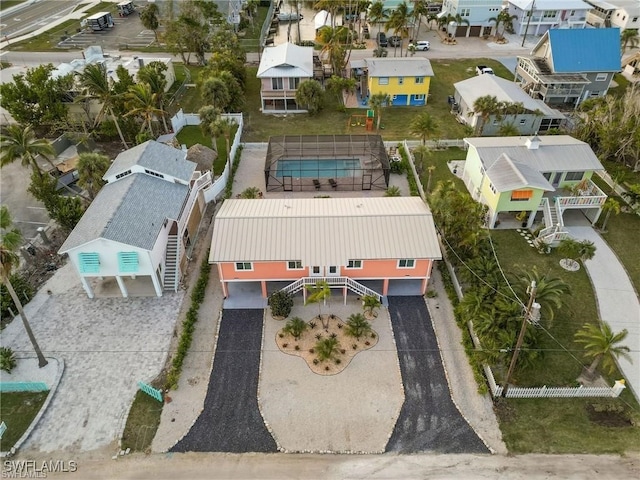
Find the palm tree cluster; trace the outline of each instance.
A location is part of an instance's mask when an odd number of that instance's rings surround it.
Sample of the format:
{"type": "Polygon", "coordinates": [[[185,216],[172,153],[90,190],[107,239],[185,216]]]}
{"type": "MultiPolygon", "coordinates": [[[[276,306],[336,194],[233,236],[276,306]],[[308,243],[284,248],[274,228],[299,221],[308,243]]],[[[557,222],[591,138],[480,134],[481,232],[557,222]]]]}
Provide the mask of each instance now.
{"type": "MultiPolygon", "coordinates": [[[[521,102],[499,101],[496,96],[486,95],[477,98],[473,104],[473,111],[468,112],[468,116],[479,115],[479,121],[476,126],[476,130],[475,135],[482,136],[485,127],[490,118],[494,117],[496,121],[500,121],[501,125],[498,134],[502,136],[519,135],[519,131],[514,123],[517,115],[523,114],[528,111],[521,102]]],[[[532,113],[538,115],[542,115],[541,111],[537,110],[532,113]]]]}

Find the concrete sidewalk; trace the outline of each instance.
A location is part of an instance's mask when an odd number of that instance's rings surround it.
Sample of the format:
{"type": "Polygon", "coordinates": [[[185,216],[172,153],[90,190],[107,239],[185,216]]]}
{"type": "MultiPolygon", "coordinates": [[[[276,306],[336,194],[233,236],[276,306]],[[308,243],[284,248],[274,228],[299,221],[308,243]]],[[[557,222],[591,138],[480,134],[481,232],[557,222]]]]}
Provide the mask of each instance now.
{"type": "Polygon", "coordinates": [[[596,247],[596,252],[594,258],[585,262],[585,267],[591,280],[595,293],[601,320],[607,322],[615,333],[624,329],[628,330],[629,334],[622,343],[631,349],[629,353],[632,363],[622,357],[618,358],[617,362],[627,381],[627,386],[635,393],[636,398],[640,398],[640,304],[633,286],[623,266],[613,251],[600,235],[591,226],[576,226],[567,228],[571,235],[578,240],[588,240],[594,243],[596,247]]]}

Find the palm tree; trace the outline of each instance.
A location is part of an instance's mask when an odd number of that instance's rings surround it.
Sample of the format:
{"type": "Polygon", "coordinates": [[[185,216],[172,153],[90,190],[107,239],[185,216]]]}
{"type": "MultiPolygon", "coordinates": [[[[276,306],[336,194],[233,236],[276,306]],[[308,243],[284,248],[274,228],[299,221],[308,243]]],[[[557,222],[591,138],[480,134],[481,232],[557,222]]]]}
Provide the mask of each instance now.
{"type": "Polygon", "coordinates": [[[343,26],[335,27],[324,26],[318,30],[317,36],[317,40],[321,47],[320,55],[328,60],[332,67],[332,73],[341,77],[345,66],[346,50],[345,46],[349,36],[349,29],[343,26]]]}
{"type": "Polygon", "coordinates": [[[602,208],[606,213],[601,229],[601,230],[606,231],[606,226],[610,217],[612,213],[618,215],[621,211],[621,206],[619,202],[615,198],[609,197],[605,202],[602,207],[602,208]]]}
{"type": "Polygon", "coordinates": [[[211,77],[206,79],[202,85],[201,96],[202,100],[208,105],[212,106],[220,111],[225,110],[229,104],[231,99],[229,90],[226,84],[218,77],[211,77]]]}
{"type": "Polygon", "coordinates": [[[370,96],[369,101],[369,107],[374,110],[377,119],[376,124],[376,128],[379,132],[381,123],[382,113],[382,109],[391,103],[391,97],[385,93],[381,92],[370,96]]]}
{"type": "Polygon", "coordinates": [[[332,337],[329,337],[318,340],[314,346],[316,353],[317,351],[317,356],[320,361],[330,360],[338,351],[339,345],[337,338],[332,337]]]}
{"type": "Polygon", "coordinates": [[[377,316],[375,310],[381,306],[381,303],[377,296],[371,295],[366,295],[362,297],[363,305],[363,309],[366,315],[370,318],[377,316]]]}
{"type": "Polygon", "coordinates": [[[215,121],[215,125],[211,127],[213,131],[221,131],[225,139],[226,145],[226,155],[227,161],[233,161],[230,159],[231,137],[233,131],[237,124],[233,118],[221,117],[215,121]]]}
{"type": "Polygon", "coordinates": [[[211,137],[212,149],[218,154],[217,142],[217,138],[223,134],[220,123],[216,123],[220,116],[220,110],[210,105],[208,105],[201,108],[198,113],[201,121],[200,125],[202,133],[211,137]]]}
{"type": "Polygon", "coordinates": [[[427,138],[435,133],[438,129],[438,125],[434,118],[426,111],[415,116],[410,125],[410,133],[415,136],[421,139],[422,145],[425,145],[427,138]]]}
{"type": "Polygon", "coordinates": [[[157,99],[156,94],[152,92],[151,87],[145,83],[139,83],[132,86],[129,91],[125,94],[126,104],[129,111],[125,116],[139,115],[143,118],[143,123],[140,132],[143,132],[147,128],[151,135],[155,136],[153,128],[153,121],[156,115],[162,116],[165,112],[157,107],[157,99]]]}
{"type": "Polygon", "coordinates": [[[17,124],[7,125],[5,134],[0,134],[0,167],[7,165],[18,159],[20,159],[23,166],[29,166],[37,174],[42,174],[41,169],[37,162],[36,158],[39,154],[51,163],[49,157],[56,154],[51,144],[46,139],[37,139],[31,126],[22,126],[17,124]]]}
{"type": "Polygon", "coordinates": [[[113,111],[113,105],[117,98],[113,93],[109,81],[106,64],[103,63],[87,64],[80,76],[80,83],[82,87],[86,92],[81,98],[97,98],[102,105],[101,109],[95,120],[94,127],[99,125],[107,112],[114,122],[119,135],[125,149],[129,149],[122,132],[117,118],[113,111]]]}
{"type": "Polygon", "coordinates": [[[348,318],[347,325],[345,331],[347,335],[357,338],[358,340],[363,336],[369,335],[371,333],[372,329],[370,324],[361,313],[357,313],[355,314],[351,314],[348,318]]]}
{"type": "Polygon", "coordinates": [[[499,102],[496,96],[486,95],[477,98],[473,104],[473,111],[469,112],[468,116],[479,115],[480,123],[476,126],[477,136],[482,136],[483,131],[486,123],[493,114],[501,118],[501,111],[502,105],[500,101],[499,102]]]}
{"type": "Polygon", "coordinates": [[[397,186],[389,186],[385,191],[384,196],[387,197],[399,197],[401,196],[401,192],[399,187],[397,186]]]}
{"type": "Polygon", "coordinates": [[[289,334],[293,336],[296,341],[308,327],[308,324],[298,317],[294,317],[287,321],[287,322],[284,328],[283,327],[283,332],[289,334]]]}
{"type": "Polygon", "coordinates": [[[581,260],[584,265],[585,260],[590,260],[595,256],[596,248],[593,242],[587,240],[579,241],[572,238],[567,238],[562,240],[558,246],[558,252],[562,255],[575,261],[581,260]]]}
{"type": "Polygon", "coordinates": [[[16,252],[22,242],[22,236],[19,230],[13,227],[10,214],[6,206],[2,205],[0,208],[0,280],[6,287],[21,317],[25,329],[38,358],[38,362],[40,369],[48,364],[36,340],[25,313],[22,304],[13,287],[10,280],[11,272],[14,266],[18,264],[19,258],[16,252]]]}
{"type": "Polygon", "coordinates": [[[426,1],[421,0],[413,0],[413,12],[412,12],[414,23],[413,40],[418,41],[421,24],[422,17],[428,15],[428,10],[426,1]]]}
{"type": "Polygon", "coordinates": [[[518,276],[513,284],[513,288],[520,299],[528,298],[527,290],[532,283],[532,281],[536,281],[536,297],[535,301],[541,305],[541,318],[546,320],[549,324],[553,321],[556,311],[560,309],[564,304],[563,297],[570,292],[570,286],[565,282],[559,278],[550,276],[549,274],[540,274],[535,266],[529,270],[520,269],[518,276]]]}
{"type": "Polygon", "coordinates": [[[305,106],[310,114],[314,114],[321,110],[323,106],[324,96],[324,91],[319,82],[313,79],[309,79],[300,83],[295,95],[295,100],[298,105],[305,106]]]}
{"type": "Polygon", "coordinates": [[[338,10],[341,6],[341,2],[334,0],[317,0],[313,7],[316,10],[324,10],[328,11],[331,16],[331,28],[335,27],[335,20],[338,10]]]}
{"type": "Polygon", "coordinates": [[[162,70],[167,68],[163,63],[157,62],[152,62],[151,64],[139,71],[138,76],[139,81],[143,82],[148,84],[157,101],[157,108],[163,112],[161,118],[165,132],[169,131],[169,130],[166,120],[166,112],[164,111],[165,95],[166,95],[165,91],[167,83],[166,78],[162,70]]]}
{"type": "Polygon", "coordinates": [[[381,24],[390,17],[387,11],[384,7],[383,1],[375,1],[370,7],[368,15],[372,23],[377,24],[378,26],[378,34],[381,30],[381,24]]]}
{"type": "MultiPolygon", "coordinates": [[[[408,34],[408,24],[410,16],[407,3],[402,1],[391,14],[385,28],[386,30],[393,29],[395,35],[397,35],[401,38],[400,45],[400,55],[402,58],[402,38],[405,38],[408,34]]],[[[394,57],[397,46],[396,42],[394,49],[394,57]]]]}
{"type": "Polygon", "coordinates": [[[637,47],[640,43],[640,38],[638,35],[638,29],[626,29],[621,32],[621,54],[623,57],[628,47],[633,48],[637,47]]]}
{"type": "Polygon", "coordinates": [[[520,135],[520,131],[519,130],[513,122],[504,122],[506,123],[501,123],[501,124],[497,132],[499,136],[516,136],[520,135]]]}
{"type": "Polygon", "coordinates": [[[504,31],[512,28],[512,24],[513,20],[517,19],[517,15],[510,15],[508,9],[504,9],[495,17],[489,18],[488,22],[496,22],[496,39],[503,39],[504,31]],[[499,28],[501,24],[503,27],[501,32],[499,28]]]}
{"type": "Polygon", "coordinates": [[[422,176],[424,170],[426,159],[433,154],[432,148],[427,147],[424,143],[415,148],[412,152],[414,161],[414,165],[418,176],[422,176]]]}
{"type": "Polygon", "coordinates": [[[575,334],[575,341],[584,345],[585,351],[585,356],[592,359],[592,363],[587,369],[587,373],[592,379],[600,364],[609,373],[613,373],[616,367],[614,359],[621,356],[630,361],[632,360],[628,354],[630,350],[627,346],[618,345],[625,339],[628,334],[626,329],[614,334],[610,326],[607,322],[602,322],[600,326],[592,324],[585,324],[582,329],[575,334]]]}
{"type": "Polygon", "coordinates": [[[140,13],[140,19],[143,26],[148,30],[152,30],[154,34],[156,43],[158,43],[158,36],[157,31],[159,27],[160,23],[158,19],[159,11],[158,6],[154,3],[149,3],[142,10],[140,13]]]}
{"type": "Polygon", "coordinates": [[[261,192],[259,188],[257,187],[249,187],[244,190],[240,193],[240,198],[245,199],[255,199],[260,198],[261,192]]]}
{"type": "Polygon", "coordinates": [[[458,27],[462,24],[466,24],[469,27],[470,23],[467,19],[463,18],[460,14],[456,14],[455,16],[451,16],[451,21],[455,22],[456,26],[456,30],[454,32],[454,38],[457,37],[457,31],[458,27]]]}
{"type": "Polygon", "coordinates": [[[108,169],[111,163],[107,156],[96,153],[87,152],[80,154],[77,166],[77,170],[79,175],[78,184],[83,188],[87,190],[90,199],[93,200],[100,189],[105,183],[102,178],[104,174],[108,169]]]}
{"type": "Polygon", "coordinates": [[[310,303],[318,303],[319,309],[319,318],[322,319],[321,306],[324,302],[331,297],[331,290],[329,284],[325,280],[321,281],[317,281],[314,285],[306,285],[305,287],[308,293],[305,304],[306,305],[310,303]]]}

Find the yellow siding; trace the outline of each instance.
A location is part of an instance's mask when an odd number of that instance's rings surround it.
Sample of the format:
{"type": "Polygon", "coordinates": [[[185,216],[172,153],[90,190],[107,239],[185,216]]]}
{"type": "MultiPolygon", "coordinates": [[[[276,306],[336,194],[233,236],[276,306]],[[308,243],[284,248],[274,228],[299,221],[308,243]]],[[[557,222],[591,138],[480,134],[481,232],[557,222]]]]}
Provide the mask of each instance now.
{"type": "Polygon", "coordinates": [[[403,85],[399,83],[399,77],[389,77],[389,85],[380,85],[379,83],[380,77],[371,78],[373,77],[368,77],[368,86],[371,96],[380,93],[385,93],[391,95],[411,95],[422,94],[426,96],[428,95],[430,83],[430,77],[424,77],[424,82],[420,84],[416,84],[414,76],[404,77],[403,85]]]}

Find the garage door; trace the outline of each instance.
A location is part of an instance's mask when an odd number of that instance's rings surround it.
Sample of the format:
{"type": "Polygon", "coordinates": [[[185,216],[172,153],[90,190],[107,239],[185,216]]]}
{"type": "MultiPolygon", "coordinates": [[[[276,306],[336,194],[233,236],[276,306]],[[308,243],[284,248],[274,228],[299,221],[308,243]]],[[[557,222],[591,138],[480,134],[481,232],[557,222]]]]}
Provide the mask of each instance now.
{"type": "Polygon", "coordinates": [[[392,105],[397,106],[406,106],[407,104],[408,96],[406,95],[393,95],[392,101],[392,105]]]}
{"type": "Polygon", "coordinates": [[[472,37],[479,37],[481,33],[481,26],[472,26],[471,28],[470,26],[470,31],[469,36],[472,37]]]}
{"type": "Polygon", "coordinates": [[[460,25],[462,26],[458,26],[456,30],[456,37],[466,37],[468,27],[465,25],[460,25]]]}

